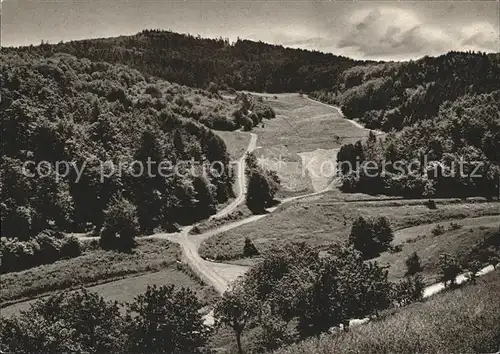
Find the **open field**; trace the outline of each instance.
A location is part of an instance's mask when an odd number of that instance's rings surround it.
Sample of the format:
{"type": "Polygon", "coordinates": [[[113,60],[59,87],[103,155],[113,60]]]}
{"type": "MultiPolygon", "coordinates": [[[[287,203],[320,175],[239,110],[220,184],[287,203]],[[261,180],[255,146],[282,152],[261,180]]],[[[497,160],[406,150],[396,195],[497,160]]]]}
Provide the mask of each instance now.
{"type": "MultiPolygon", "coordinates": [[[[159,286],[172,284],[178,287],[186,287],[196,292],[202,302],[209,303],[215,298],[216,294],[212,289],[203,285],[188,274],[178,269],[174,264],[159,271],[155,271],[147,274],[136,276],[135,275],[125,278],[93,286],[85,287],[90,291],[96,292],[107,300],[123,302],[131,302],[136,296],[145,292],[148,285],[155,285],[159,286]]],[[[9,317],[16,314],[22,310],[28,309],[30,305],[37,300],[33,299],[8,306],[1,309],[1,315],[5,317],[9,317]]]]}
{"type": "Polygon", "coordinates": [[[320,163],[331,161],[335,164],[337,149],[343,144],[368,137],[369,130],[359,127],[344,119],[336,109],[308,99],[297,94],[262,95],[266,101],[276,111],[276,118],[266,121],[263,127],[255,127],[253,131],[259,136],[256,153],[260,162],[272,169],[276,170],[282,181],[281,197],[322,190],[332,182],[332,177],[319,172],[320,163]]]}
{"type": "MultiPolygon", "coordinates": [[[[499,203],[463,203],[456,200],[437,201],[438,209],[432,210],[423,205],[423,200],[358,201],[338,201],[339,193],[332,192],[312,198],[306,198],[281,207],[271,214],[254,222],[214,236],[203,243],[200,249],[200,254],[205,258],[226,260],[241,258],[245,237],[250,238],[256,246],[261,251],[288,241],[305,242],[320,247],[336,242],[344,242],[347,238],[353,221],[359,216],[369,217],[386,216],[395,230],[447,220],[457,220],[482,216],[491,216],[486,220],[481,221],[490,224],[500,220],[499,203]]],[[[396,232],[396,240],[406,238],[396,232]]],[[[421,234],[421,230],[412,233],[417,237],[421,234]]]]}
{"type": "Polygon", "coordinates": [[[265,122],[264,128],[258,127],[253,131],[259,135],[259,147],[268,148],[278,145],[286,147],[290,154],[321,149],[328,149],[337,148],[346,143],[346,139],[360,139],[368,136],[369,130],[357,127],[342,117],[339,112],[331,107],[312,101],[295,93],[278,95],[278,99],[274,99],[272,94],[266,101],[276,112],[276,118],[265,122]]]}
{"type": "MultiPolygon", "coordinates": [[[[0,278],[2,307],[19,300],[38,296],[54,291],[76,287],[82,285],[89,286],[93,289],[113,299],[132,298],[146,288],[147,284],[168,284],[172,283],[181,286],[185,286],[195,289],[202,289],[201,285],[189,275],[189,270],[178,269],[177,260],[180,254],[180,246],[165,240],[139,240],[139,246],[131,253],[120,253],[95,249],[88,249],[79,257],[33,268],[24,271],[4,274],[0,278]]],[[[3,315],[26,305],[21,303],[1,309],[3,315]]]]}
{"type": "Polygon", "coordinates": [[[332,348],[335,348],[335,353],[363,354],[388,353],[411,354],[418,352],[423,353],[493,353],[499,350],[500,332],[500,303],[497,298],[500,291],[500,271],[495,271],[478,280],[478,285],[467,285],[459,289],[442,294],[422,303],[417,303],[388,313],[381,319],[352,329],[347,333],[340,333],[307,340],[276,351],[280,354],[321,354],[332,353],[332,348]]]}
{"type": "Polygon", "coordinates": [[[236,160],[240,158],[245,152],[247,148],[250,141],[250,134],[245,132],[236,131],[230,132],[232,131],[221,131],[213,130],[214,133],[223,139],[225,143],[232,160],[236,160]]]}

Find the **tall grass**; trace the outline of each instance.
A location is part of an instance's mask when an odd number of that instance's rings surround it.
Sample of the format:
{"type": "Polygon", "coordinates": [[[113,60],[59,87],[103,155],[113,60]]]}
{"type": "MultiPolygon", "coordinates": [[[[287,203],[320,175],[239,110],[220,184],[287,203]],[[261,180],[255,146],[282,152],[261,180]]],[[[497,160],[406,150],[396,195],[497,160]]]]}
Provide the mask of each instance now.
{"type": "Polygon", "coordinates": [[[276,354],[318,354],[335,353],[344,354],[396,353],[400,354],[427,353],[491,353],[499,351],[500,339],[500,302],[498,298],[500,291],[500,272],[496,271],[482,278],[476,286],[470,285],[463,288],[443,294],[424,303],[418,303],[406,308],[402,308],[382,319],[354,328],[349,333],[340,333],[307,340],[279,350],[276,354]]]}

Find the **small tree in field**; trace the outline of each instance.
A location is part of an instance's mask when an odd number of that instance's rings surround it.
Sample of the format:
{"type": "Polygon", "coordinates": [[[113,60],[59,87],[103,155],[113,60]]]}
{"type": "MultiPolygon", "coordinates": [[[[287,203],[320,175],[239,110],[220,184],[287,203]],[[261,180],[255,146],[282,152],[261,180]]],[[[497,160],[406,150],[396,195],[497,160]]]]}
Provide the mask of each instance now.
{"type": "Polygon", "coordinates": [[[139,226],[137,217],[136,208],[131,202],[123,198],[114,198],[104,212],[104,225],[101,234],[100,242],[102,247],[123,250],[129,250],[135,247],[135,237],[139,232],[139,226]]]}
{"type": "Polygon", "coordinates": [[[499,263],[500,265],[500,256],[499,256],[496,254],[491,254],[488,258],[488,263],[494,267],[495,270],[499,263]]]}
{"type": "Polygon", "coordinates": [[[393,285],[393,300],[400,306],[405,306],[416,301],[420,301],[423,297],[423,293],[425,285],[420,275],[417,275],[413,277],[407,277],[402,281],[393,285]]]}
{"type": "Polygon", "coordinates": [[[241,335],[243,331],[255,315],[256,307],[244,291],[243,287],[238,284],[234,288],[225,292],[220,300],[216,305],[214,309],[214,315],[217,325],[225,325],[231,328],[234,332],[236,339],[238,349],[238,353],[242,354],[243,352],[241,342],[241,335]]]}
{"type": "Polygon", "coordinates": [[[454,256],[445,253],[440,255],[440,262],[439,260],[440,268],[440,281],[444,282],[445,287],[454,287],[457,275],[460,273],[461,269],[457,261],[454,256]]]}
{"type": "Polygon", "coordinates": [[[373,226],[375,242],[377,242],[380,250],[385,250],[390,247],[390,245],[394,238],[393,232],[389,222],[387,218],[382,216],[382,217],[377,218],[373,226]]]}
{"type": "Polygon", "coordinates": [[[405,261],[407,269],[406,275],[411,276],[421,271],[422,269],[420,262],[420,259],[416,252],[413,252],[405,261]]]}
{"type": "Polygon", "coordinates": [[[389,223],[388,219],[384,217],[380,217],[375,220],[367,219],[360,217],[353,223],[349,239],[349,244],[362,253],[364,258],[367,259],[371,258],[388,249],[394,237],[393,232],[389,223]]]}
{"type": "Polygon", "coordinates": [[[360,217],[356,220],[355,220],[352,226],[348,241],[354,248],[362,253],[365,258],[367,258],[367,256],[370,252],[369,250],[373,245],[372,232],[370,224],[362,217],[360,217]]]}

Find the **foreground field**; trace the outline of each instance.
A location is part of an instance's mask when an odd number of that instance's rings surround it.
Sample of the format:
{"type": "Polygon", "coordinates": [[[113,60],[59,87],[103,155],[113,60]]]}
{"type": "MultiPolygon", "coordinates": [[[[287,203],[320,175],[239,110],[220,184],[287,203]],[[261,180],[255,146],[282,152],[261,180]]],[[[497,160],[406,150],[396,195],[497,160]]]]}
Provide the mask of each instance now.
{"type": "MultiPolygon", "coordinates": [[[[212,259],[227,260],[242,258],[242,252],[245,238],[251,239],[260,251],[282,244],[287,241],[304,242],[320,247],[336,242],[344,242],[347,238],[353,221],[359,216],[371,217],[386,216],[389,220],[394,230],[398,230],[414,226],[434,223],[447,220],[456,220],[486,216],[490,217],[481,221],[489,224],[500,222],[499,203],[463,203],[458,200],[438,201],[436,210],[432,210],[426,207],[422,200],[370,201],[338,201],[339,195],[336,191],[323,195],[296,201],[277,210],[268,216],[257,221],[217,235],[205,241],[200,248],[200,253],[203,257],[212,259]]],[[[395,244],[407,239],[407,233],[401,233],[396,232],[395,244]]],[[[424,231],[420,230],[409,230],[410,238],[418,236],[424,231]]]]}
{"type": "Polygon", "coordinates": [[[212,289],[201,284],[196,278],[192,276],[190,270],[176,262],[180,254],[179,246],[166,240],[139,240],[139,246],[131,253],[120,253],[95,249],[89,249],[81,256],[73,259],[63,260],[52,264],[36,267],[25,271],[4,274],[0,278],[1,287],[2,315],[6,316],[27,307],[32,301],[17,302],[21,300],[46,294],[53,291],[84,286],[99,293],[107,299],[113,300],[126,301],[132,300],[136,295],[145,291],[147,285],[158,284],[156,285],[172,284],[188,287],[200,293],[200,297],[208,300],[214,296],[212,289]],[[14,305],[8,306],[9,302],[14,305]]]}
{"type": "Polygon", "coordinates": [[[497,298],[500,291],[500,272],[496,271],[481,278],[476,286],[470,285],[435,297],[423,303],[417,303],[389,314],[384,318],[352,329],[347,333],[328,335],[318,339],[312,339],[281,349],[276,353],[283,354],[321,354],[332,353],[333,348],[336,353],[362,354],[397,353],[401,354],[426,353],[493,353],[498,351],[500,342],[500,303],[497,298]]]}

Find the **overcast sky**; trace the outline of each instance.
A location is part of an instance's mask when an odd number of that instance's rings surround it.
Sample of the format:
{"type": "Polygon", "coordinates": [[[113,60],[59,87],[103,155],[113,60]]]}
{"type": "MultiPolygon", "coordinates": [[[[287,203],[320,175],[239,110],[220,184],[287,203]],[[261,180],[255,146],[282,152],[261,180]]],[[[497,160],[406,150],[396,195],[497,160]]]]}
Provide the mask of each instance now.
{"type": "Polygon", "coordinates": [[[236,0],[231,1],[211,0],[127,0],[51,0],[2,0],[2,46],[13,46],[38,44],[43,40],[52,43],[77,39],[113,36],[136,33],[145,28],[157,28],[210,37],[246,38],[293,47],[312,49],[358,58],[379,59],[407,59],[439,54],[452,50],[478,50],[490,52],[500,52],[499,33],[500,1],[453,2],[419,1],[365,1],[349,2],[298,0],[281,1],[271,0],[236,0]]]}

